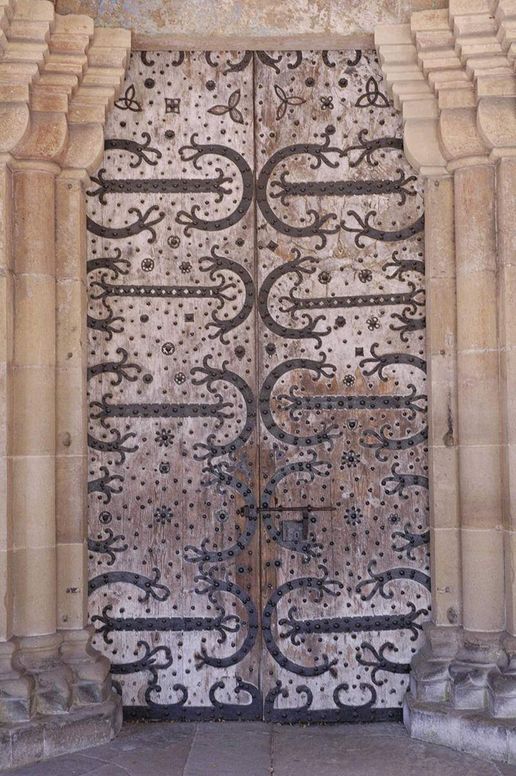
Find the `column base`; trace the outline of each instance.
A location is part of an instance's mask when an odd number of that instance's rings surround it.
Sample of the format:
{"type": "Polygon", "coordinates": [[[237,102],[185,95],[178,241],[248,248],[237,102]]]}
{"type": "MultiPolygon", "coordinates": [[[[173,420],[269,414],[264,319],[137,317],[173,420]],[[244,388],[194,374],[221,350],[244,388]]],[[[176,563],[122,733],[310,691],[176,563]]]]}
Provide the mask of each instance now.
{"type": "Polygon", "coordinates": [[[72,706],[96,703],[101,703],[109,699],[112,687],[110,675],[110,661],[90,645],[94,630],[92,625],[80,630],[61,631],[62,641],[60,648],[60,656],[63,663],[72,671],[71,688],[72,706]]]}
{"type": "Polygon", "coordinates": [[[116,736],[122,725],[122,698],[112,690],[110,698],[102,703],[96,703],[75,708],[63,714],[37,715],[28,721],[0,725],[0,769],[13,768],[89,747],[106,743],[116,736]]]}
{"type": "Polygon", "coordinates": [[[516,639],[504,633],[473,633],[454,627],[441,627],[428,623],[425,627],[426,643],[412,662],[410,689],[404,703],[404,722],[412,737],[433,743],[445,745],[471,754],[516,764],[516,639]]]}
{"type": "Polygon", "coordinates": [[[12,639],[7,642],[0,642],[0,770],[15,767],[110,741],[119,731],[122,724],[122,698],[112,690],[109,661],[91,646],[92,627],[51,634],[12,639]]]}
{"type": "Polygon", "coordinates": [[[15,658],[17,649],[16,644],[12,641],[0,642],[0,725],[24,721],[30,719],[34,686],[34,680],[16,667],[15,658]]]}
{"type": "Polygon", "coordinates": [[[465,753],[492,760],[516,764],[516,718],[494,718],[489,715],[488,711],[457,709],[446,703],[431,703],[417,700],[409,692],[404,700],[403,715],[404,723],[411,737],[419,740],[452,748],[465,753]]]}
{"type": "Polygon", "coordinates": [[[30,677],[33,683],[31,702],[31,715],[59,714],[67,711],[70,707],[72,699],[71,686],[73,678],[72,670],[63,662],[59,654],[62,641],[62,636],[56,633],[51,635],[34,636],[15,639],[17,649],[15,655],[15,664],[22,673],[30,677]]]}
{"type": "Polygon", "coordinates": [[[508,658],[503,646],[503,633],[486,634],[461,631],[461,645],[456,655],[449,665],[450,685],[451,694],[450,699],[452,706],[458,709],[483,709],[487,708],[490,686],[490,681],[493,676],[502,676],[502,670],[507,666],[508,658]]]}

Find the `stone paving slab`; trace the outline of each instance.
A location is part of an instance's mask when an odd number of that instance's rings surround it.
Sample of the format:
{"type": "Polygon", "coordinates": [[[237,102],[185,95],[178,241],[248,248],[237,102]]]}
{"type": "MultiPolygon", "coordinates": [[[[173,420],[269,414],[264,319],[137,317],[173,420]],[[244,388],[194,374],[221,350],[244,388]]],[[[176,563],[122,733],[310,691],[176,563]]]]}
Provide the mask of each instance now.
{"type": "Polygon", "coordinates": [[[516,766],[488,762],[438,746],[411,740],[402,725],[391,723],[363,725],[283,726],[264,723],[222,722],[218,723],[169,723],[125,724],[117,739],[107,744],[72,754],[5,772],[11,776],[145,776],[516,776],[516,766]]]}

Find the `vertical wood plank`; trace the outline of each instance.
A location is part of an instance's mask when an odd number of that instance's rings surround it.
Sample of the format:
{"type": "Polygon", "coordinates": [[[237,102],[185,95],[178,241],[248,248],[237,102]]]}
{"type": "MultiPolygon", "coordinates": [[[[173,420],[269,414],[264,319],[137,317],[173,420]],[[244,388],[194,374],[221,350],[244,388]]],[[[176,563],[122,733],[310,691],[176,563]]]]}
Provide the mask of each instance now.
{"type": "Polygon", "coordinates": [[[254,307],[254,212],[251,206],[253,157],[252,61],[244,53],[143,53],[133,54],[122,96],[117,102],[106,128],[106,154],[89,190],[90,400],[90,613],[97,630],[95,645],[108,655],[129,716],[197,719],[259,716],[257,623],[259,594],[258,539],[253,499],[256,486],[254,307]]]}
{"type": "Polygon", "coordinates": [[[429,595],[424,317],[424,267],[421,187],[402,154],[400,118],[384,95],[379,65],[373,51],[334,51],[330,52],[269,52],[256,55],[255,95],[258,222],[260,429],[261,497],[263,532],[264,665],[262,669],[266,719],[285,721],[375,720],[399,716],[410,660],[418,645],[421,626],[428,615],[429,595]]]}

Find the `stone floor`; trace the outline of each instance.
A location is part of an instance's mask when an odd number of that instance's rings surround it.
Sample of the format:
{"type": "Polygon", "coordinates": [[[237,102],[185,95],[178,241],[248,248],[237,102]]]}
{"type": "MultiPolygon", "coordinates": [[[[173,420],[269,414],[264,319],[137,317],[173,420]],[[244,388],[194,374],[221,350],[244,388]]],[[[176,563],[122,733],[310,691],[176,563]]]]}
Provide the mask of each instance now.
{"type": "Polygon", "coordinates": [[[401,724],[342,725],[305,727],[239,722],[233,723],[166,723],[126,724],[118,738],[109,744],[6,772],[22,776],[173,776],[516,776],[516,766],[490,763],[440,747],[410,740],[401,724]]]}

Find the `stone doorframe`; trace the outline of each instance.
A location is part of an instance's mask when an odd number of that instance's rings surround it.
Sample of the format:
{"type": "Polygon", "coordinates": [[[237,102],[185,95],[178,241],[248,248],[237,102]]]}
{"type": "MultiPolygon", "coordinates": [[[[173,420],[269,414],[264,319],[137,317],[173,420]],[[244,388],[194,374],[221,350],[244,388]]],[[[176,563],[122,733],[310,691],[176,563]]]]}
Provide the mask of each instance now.
{"type": "MultiPolygon", "coordinates": [[[[516,760],[516,441],[516,0],[451,0],[449,10],[414,12],[410,24],[377,28],[375,38],[388,88],[403,113],[406,156],[425,179],[430,478],[433,619],[426,629],[426,645],[413,661],[410,692],[405,702],[406,722],[412,735],[503,760],[516,760]]],[[[131,45],[130,30],[95,27],[91,18],[81,15],[58,16],[49,0],[0,0],[0,401],[5,409],[0,418],[0,769],[109,740],[121,727],[120,699],[111,691],[108,660],[92,650],[87,622],[87,538],[86,515],[87,449],[86,390],[86,233],[84,184],[102,157],[105,115],[119,94],[131,45]]]]}
{"type": "Polygon", "coordinates": [[[450,0],[448,9],[413,13],[410,24],[376,28],[375,41],[390,94],[403,113],[405,154],[425,180],[425,233],[427,308],[427,353],[430,411],[429,433],[432,585],[432,623],[425,628],[426,644],[412,662],[410,689],[404,707],[405,721],[412,736],[498,759],[516,762],[516,181],[516,2],[512,0],[450,0]]]}
{"type": "Polygon", "coordinates": [[[129,30],[95,29],[91,17],[75,15],[58,16],[48,0],[0,0],[0,328],[1,356],[0,401],[3,408],[0,419],[0,768],[21,764],[111,739],[121,726],[120,699],[112,692],[107,659],[91,649],[87,615],[87,540],[86,509],[87,458],[86,381],[86,229],[84,183],[103,155],[103,124],[123,80],[131,42],[129,30]]]}

